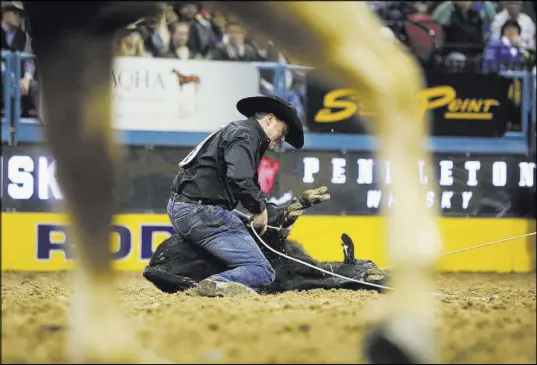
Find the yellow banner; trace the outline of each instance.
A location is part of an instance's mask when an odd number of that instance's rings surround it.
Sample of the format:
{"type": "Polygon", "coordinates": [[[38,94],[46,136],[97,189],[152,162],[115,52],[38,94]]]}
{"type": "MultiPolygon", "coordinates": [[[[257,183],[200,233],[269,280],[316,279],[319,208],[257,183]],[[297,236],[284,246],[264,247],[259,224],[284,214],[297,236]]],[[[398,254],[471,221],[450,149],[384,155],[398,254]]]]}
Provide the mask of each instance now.
{"type": "MultiPolygon", "coordinates": [[[[68,221],[64,215],[51,213],[8,213],[2,212],[2,270],[29,271],[50,271],[69,270],[74,267],[74,254],[68,242],[68,221]]],[[[383,235],[383,217],[346,216],[306,216],[299,219],[295,227],[291,238],[302,243],[308,253],[318,260],[329,261],[341,261],[343,257],[340,237],[342,233],[347,233],[355,242],[355,256],[360,259],[371,259],[381,267],[389,265],[383,235]]],[[[115,218],[112,233],[112,248],[115,268],[124,271],[141,271],[148,262],[155,248],[163,241],[172,234],[173,230],[166,215],[123,214],[115,218]]],[[[439,264],[440,271],[531,272],[535,266],[535,237],[528,237],[442,257],[439,264]]],[[[535,231],[535,222],[522,219],[460,218],[441,218],[440,223],[444,239],[444,252],[451,251],[519,235],[535,231]]]]}

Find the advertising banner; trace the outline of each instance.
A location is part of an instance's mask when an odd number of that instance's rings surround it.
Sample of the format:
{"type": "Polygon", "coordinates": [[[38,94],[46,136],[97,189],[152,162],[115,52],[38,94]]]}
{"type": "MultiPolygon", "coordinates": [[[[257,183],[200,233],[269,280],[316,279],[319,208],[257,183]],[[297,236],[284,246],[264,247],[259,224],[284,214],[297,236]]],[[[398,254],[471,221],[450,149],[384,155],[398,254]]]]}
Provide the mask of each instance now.
{"type": "Polygon", "coordinates": [[[121,57],[116,59],[111,77],[113,98],[115,128],[120,130],[153,131],[167,131],[212,132],[221,125],[232,120],[243,118],[235,106],[239,99],[249,96],[259,95],[259,72],[256,67],[244,62],[233,62],[162,59],[121,57]]]}
{"type": "MultiPolygon", "coordinates": [[[[505,78],[496,74],[446,73],[439,73],[428,71],[425,75],[426,87],[416,95],[416,101],[431,120],[431,134],[437,136],[500,137],[508,130],[520,130],[520,97],[516,91],[520,89],[519,80],[505,78]]],[[[371,109],[355,90],[338,87],[321,80],[317,71],[313,70],[308,73],[307,94],[307,125],[310,131],[322,133],[324,132],[368,134],[364,124],[372,115],[371,109]]]]}
{"type": "MultiPolygon", "coordinates": [[[[288,201],[306,190],[325,185],[329,188],[331,199],[317,206],[305,214],[318,215],[378,215],[381,205],[385,202],[389,207],[398,202],[379,187],[381,176],[385,176],[386,182],[390,183],[390,161],[379,161],[369,152],[323,151],[268,152],[263,159],[258,170],[261,189],[272,202],[281,203],[288,201]]],[[[433,156],[433,176],[428,176],[425,164],[407,167],[419,176],[422,182],[433,180],[437,187],[436,191],[429,191],[423,198],[423,204],[430,206],[437,204],[444,216],[475,217],[516,217],[523,218],[535,216],[535,164],[525,156],[469,154],[438,154],[433,156]]],[[[48,151],[37,145],[21,145],[14,147],[4,146],[1,161],[2,211],[29,212],[45,212],[56,211],[63,198],[55,177],[55,164],[48,151]]],[[[120,212],[129,213],[165,213],[172,180],[177,170],[177,163],[189,153],[190,149],[169,147],[149,148],[125,146],[125,193],[120,212]]]]}
{"type": "MultiPolygon", "coordinates": [[[[64,214],[2,212],[2,270],[29,271],[56,271],[73,269],[76,265],[76,253],[70,232],[70,222],[64,214]]],[[[355,257],[372,260],[382,267],[391,264],[387,258],[384,229],[385,225],[384,218],[376,216],[318,216],[310,215],[301,217],[294,226],[290,238],[301,243],[305,250],[316,259],[326,261],[343,261],[341,236],[344,232],[352,238],[356,246],[355,257]]],[[[113,265],[117,270],[141,272],[148,263],[158,245],[174,233],[173,229],[166,214],[118,214],[113,220],[110,234],[113,265]]],[[[438,269],[442,271],[528,272],[533,269],[535,244],[534,237],[528,237],[505,244],[493,245],[444,257],[440,260],[438,269]]],[[[524,219],[464,218],[439,218],[439,223],[444,243],[444,252],[462,249],[474,245],[524,234],[535,230],[535,223],[524,219]]]]}

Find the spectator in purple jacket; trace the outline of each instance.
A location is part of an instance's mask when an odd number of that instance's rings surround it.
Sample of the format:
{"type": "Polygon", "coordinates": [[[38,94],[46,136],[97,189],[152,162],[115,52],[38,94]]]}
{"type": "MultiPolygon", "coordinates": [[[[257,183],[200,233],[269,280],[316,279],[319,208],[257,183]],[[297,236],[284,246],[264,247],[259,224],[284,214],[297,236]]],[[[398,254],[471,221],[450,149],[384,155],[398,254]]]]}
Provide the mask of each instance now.
{"type": "Polygon", "coordinates": [[[505,22],[501,29],[500,38],[493,38],[486,46],[483,59],[484,65],[483,64],[484,71],[494,72],[512,69],[518,69],[529,59],[530,55],[527,48],[523,47],[521,40],[521,28],[517,21],[509,19],[505,22]]]}

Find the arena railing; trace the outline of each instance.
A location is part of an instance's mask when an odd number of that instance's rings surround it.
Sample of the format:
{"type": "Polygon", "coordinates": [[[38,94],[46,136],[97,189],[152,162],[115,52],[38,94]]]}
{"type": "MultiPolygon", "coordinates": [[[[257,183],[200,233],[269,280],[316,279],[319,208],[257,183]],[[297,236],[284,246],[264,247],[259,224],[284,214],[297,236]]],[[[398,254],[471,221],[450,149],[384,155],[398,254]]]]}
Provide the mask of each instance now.
{"type": "Polygon", "coordinates": [[[4,111],[2,119],[2,136],[8,136],[8,142],[10,145],[18,143],[18,135],[17,135],[21,112],[20,91],[21,67],[22,61],[29,59],[35,58],[35,55],[24,52],[13,52],[2,50],[2,71],[3,103],[4,111]]]}
{"type": "Polygon", "coordinates": [[[537,83],[535,65],[531,73],[532,81],[530,89],[531,95],[531,118],[530,129],[531,127],[530,133],[528,137],[530,141],[530,150],[534,158],[537,153],[536,149],[537,143],[537,83]]]}
{"type": "MultiPolygon", "coordinates": [[[[23,60],[36,57],[31,54],[16,52],[2,51],[2,70],[4,83],[3,87],[4,93],[4,114],[2,120],[3,143],[7,141],[10,146],[26,140],[20,136],[21,123],[20,119],[21,113],[20,90],[19,82],[14,81],[21,78],[21,64],[23,60]]],[[[520,132],[509,132],[506,137],[513,137],[518,138],[509,144],[513,150],[528,152],[527,147],[524,151],[520,146],[520,140],[525,140],[524,146],[529,147],[528,137],[535,135],[535,124],[536,109],[535,105],[536,85],[535,68],[531,71],[503,71],[499,73],[505,77],[521,80],[522,93],[521,103],[522,111],[520,132]]],[[[335,146],[347,149],[351,149],[358,144],[364,145],[365,140],[370,147],[369,137],[365,136],[308,133],[306,139],[311,149],[329,149],[335,146]]],[[[287,91],[285,85],[285,74],[288,70],[305,72],[312,69],[308,67],[269,62],[257,62],[252,64],[259,69],[274,70],[273,76],[274,94],[284,98],[287,91]]],[[[444,146],[453,142],[448,138],[433,138],[433,143],[438,142],[444,146]]],[[[480,150],[492,150],[491,144],[497,141],[485,144],[489,147],[480,150]]],[[[34,125],[36,131],[40,135],[41,125],[34,125]]],[[[42,139],[34,137],[34,141],[42,139]]],[[[189,144],[186,141],[183,145],[189,144]]]]}

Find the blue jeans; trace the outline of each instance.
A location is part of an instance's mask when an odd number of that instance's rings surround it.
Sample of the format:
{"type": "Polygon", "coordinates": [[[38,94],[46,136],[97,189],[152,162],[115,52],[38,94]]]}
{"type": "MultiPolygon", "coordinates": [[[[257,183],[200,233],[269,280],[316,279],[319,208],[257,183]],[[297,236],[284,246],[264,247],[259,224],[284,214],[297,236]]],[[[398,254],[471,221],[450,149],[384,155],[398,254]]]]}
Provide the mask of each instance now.
{"type": "Polygon", "coordinates": [[[256,242],[247,230],[243,222],[231,212],[225,208],[217,206],[194,204],[174,201],[173,194],[168,203],[167,211],[171,222],[176,232],[186,239],[206,250],[227,264],[230,270],[211,276],[217,279],[236,282],[243,284],[254,289],[271,284],[276,276],[274,270],[268,261],[264,256],[256,242]]]}

